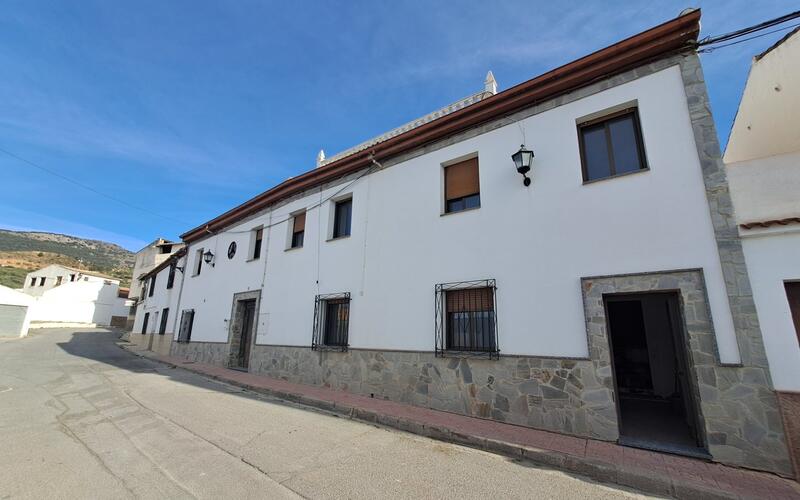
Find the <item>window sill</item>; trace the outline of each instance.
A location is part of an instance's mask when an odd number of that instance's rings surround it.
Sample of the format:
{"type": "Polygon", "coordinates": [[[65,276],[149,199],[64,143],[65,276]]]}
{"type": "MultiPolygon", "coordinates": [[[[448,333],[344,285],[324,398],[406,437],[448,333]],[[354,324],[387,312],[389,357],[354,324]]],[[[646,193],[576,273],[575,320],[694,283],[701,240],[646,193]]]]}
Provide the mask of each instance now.
{"type": "Polygon", "coordinates": [[[248,262],[252,262],[259,261],[260,260],[260,256],[259,258],[249,258],[244,262],[250,263],[248,262]]]}
{"type": "Polygon", "coordinates": [[[302,246],[299,246],[295,247],[291,247],[285,248],[285,250],[283,251],[287,252],[291,251],[300,250],[304,247],[302,246]]]}
{"type": "Polygon", "coordinates": [[[326,242],[331,242],[336,241],[343,240],[347,239],[351,237],[351,235],[343,235],[345,236],[341,236],[327,239],[326,242]]]}
{"type": "Polygon", "coordinates": [[[589,180],[584,180],[582,184],[583,185],[593,184],[601,182],[620,178],[642,173],[649,172],[651,168],[647,167],[642,169],[637,170],[623,173],[597,179],[589,180]]]}
{"type": "Polygon", "coordinates": [[[440,216],[447,216],[464,213],[466,212],[470,212],[479,210],[481,207],[480,206],[476,207],[468,208],[456,211],[446,212],[441,213],[440,216]]]}

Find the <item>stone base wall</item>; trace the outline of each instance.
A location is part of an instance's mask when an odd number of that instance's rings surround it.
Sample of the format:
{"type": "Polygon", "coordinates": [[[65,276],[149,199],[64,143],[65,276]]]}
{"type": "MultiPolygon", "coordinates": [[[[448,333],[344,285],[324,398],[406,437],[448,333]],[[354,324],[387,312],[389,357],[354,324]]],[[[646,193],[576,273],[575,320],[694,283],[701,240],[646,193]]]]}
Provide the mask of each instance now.
{"type": "Polygon", "coordinates": [[[503,357],[499,360],[439,358],[428,352],[353,350],[342,352],[316,351],[303,347],[254,346],[250,364],[250,372],[290,381],[321,386],[425,407],[603,440],[616,440],[618,436],[616,412],[611,392],[603,379],[611,376],[610,367],[599,379],[591,361],[529,357],[503,357]]]}
{"type": "Polygon", "coordinates": [[[201,363],[209,364],[227,367],[228,361],[229,345],[225,343],[195,342],[181,343],[172,341],[170,351],[170,355],[201,363]]]}
{"type": "Polygon", "coordinates": [[[800,393],[794,392],[778,392],[778,399],[781,411],[790,454],[792,458],[795,474],[795,478],[800,479],[800,393]]]}

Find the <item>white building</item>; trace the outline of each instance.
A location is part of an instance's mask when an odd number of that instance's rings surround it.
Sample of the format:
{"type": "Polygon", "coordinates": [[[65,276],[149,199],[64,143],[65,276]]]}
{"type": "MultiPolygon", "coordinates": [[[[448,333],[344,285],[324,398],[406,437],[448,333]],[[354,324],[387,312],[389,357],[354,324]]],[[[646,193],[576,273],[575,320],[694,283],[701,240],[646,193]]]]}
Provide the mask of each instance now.
{"type": "Polygon", "coordinates": [[[800,462],[800,63],[800,32],[796,29],[768,50],[754,59],[724,157],[755,302],[774,383],[782,406],[784,421],[788,423],[797,466],[800,462]]]}
{"type": "Polygon", "coordinates": [[[27,335],[30,322],[30,317],[31,307],[36,300],[31,296],[5,286],[0,285],[0,338],[5,337],[23,337],[27,335]]]}
{"type": "Polygon", "coordinates": [[[124,325],[132,302],[125,295],[120,293],[119,280],[89,271],[76,269],[60,265],[50,265],[27,274],[22,292],[36,298],[31,307],[30,319],[35,327],[79,324],[108,326],[113,324],[119,326],[124,325]]]}
{"type": "Polygon", "coordinates": [[[167,268],[159,270],[147,328],[138,310],[134,329],[152,333],[154,312],[169,307],[165,332],[174,331],[171,354],[269,376],[564,433],[712,459],[716,461],[792,475],[790,461],[756,315],[699,60],[692,46],[698,36],[700,11],[694,11],[497,94],[493,77],[476,94],[331,158],[181,236],[188,247],[172,290],[159,285],[167,268]],[[510,159],[522,144],[535,154],[527,186],[510,159]]]}
{"type": "Polygon", "coordinates": [[[137,313],[128,341],[144,346],[149,349],[162,354],[169,355],[175,332],[176,319],[179,309],[178,303],[185,266],[185,252],[178,251],[157,266],[140,276],[139,283],[142,295],[137,305],[137,313]]]}
{"type": "Polygon", "coordinates": [[[63,284],[82,281],[83,282],[96,282],[113,281],[119,284],[119,281],[104,275],[90,271],[82,270],[57,264],[53,264],[27,274],[25,280],[22,290],[25,293],[35,297],[42,296],[45,292],[63,284]]]}

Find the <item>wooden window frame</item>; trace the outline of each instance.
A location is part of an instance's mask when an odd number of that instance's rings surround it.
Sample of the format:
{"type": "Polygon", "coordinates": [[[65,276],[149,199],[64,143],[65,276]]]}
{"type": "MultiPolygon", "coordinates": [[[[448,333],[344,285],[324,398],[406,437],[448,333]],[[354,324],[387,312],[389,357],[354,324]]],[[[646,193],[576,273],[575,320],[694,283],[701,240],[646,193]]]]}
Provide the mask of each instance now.
{"type": "Polygon", "coordinates": [[[259,260],[263,251],[264,226],[260,226],[252,229],[252,234],[253,242],[251,255],[249,260],[253,261],[255,260],[259,260]]]}
{"type": "Polygon", "coordinates": [[[348,238],[352,235],[353,203],[353,196],[348,196],[333,201],[332,213],[331,234],[330,240],[334,240],[348,238]],[[346,233],[338,234],[339,225],[338,216],[340,207],[346,203],[350,204],[348,229],[346,233]]]}
{"type": "Polygon", "coordinates": [[[480,160],[477,154],[470,155],[446,162],[442,164],[442,198],[443,200],[442,215],[446,215],[464,212],[474,210],[481,208],[480,167],[480,160]],[[477,191],[473,193],[451,198],[448,197],[448,169],[474,160],[475,164],[477,183],[477,191]],[[449,208],[450,202],[463,201],[473,197],[477,197],[477,205],[472,207],[468,207],[452,210],[449,208]]]}
{"type": "Polygon", "coordinates": [[[289,237],[289,249],[298,249],[304,247],[304,242],[305,226],[307,222],[307,212],[303,211],[295,214],[292,217],[292,228],[289,237]],[[295,227],[298,216],[303,216],[303,229],[299,231],[295,227]]]}
{"type": "Polygon", "coordinates": [[[650,170],[645,153],[643,136],[638,106],[631,106],[593,119],[577,123],[577,130],[582,174],[583,184],[588,184],[605,180],[643,172],[650,170]],[[626,115],[632,115],[636,142],[640,168],[636,170],[617,174],[608,122],[626,115]],[[602,123],[606,124],[604,127],[609,166],[610,175],[593,179],[588,179],[588,174],[584,136],[583,129],[595,126],[602,123]]]}

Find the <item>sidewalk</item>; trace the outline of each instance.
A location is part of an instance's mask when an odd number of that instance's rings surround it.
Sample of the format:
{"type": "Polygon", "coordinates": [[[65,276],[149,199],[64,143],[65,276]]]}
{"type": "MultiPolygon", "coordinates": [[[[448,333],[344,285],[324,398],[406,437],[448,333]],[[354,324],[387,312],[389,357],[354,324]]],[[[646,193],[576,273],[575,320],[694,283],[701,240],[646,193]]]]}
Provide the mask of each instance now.
{"type": "Polygon", "coordinates": [[[345,415],[351,418],[398,429],[433,438],[465,445],[583,475],[598,481],[623,485],[651,494],[684,498],[739,498],[800,499],[800,484],[771,474],[740,469],[694,459],[621,446],[617,444],[565,435],[361,396],[325,388],[293,383],[167,356],[161,356],[133,345],[120,343],[122,347],[134,354],[216,379],[257,392],[269,394],[287,400],[345,415]]]}

